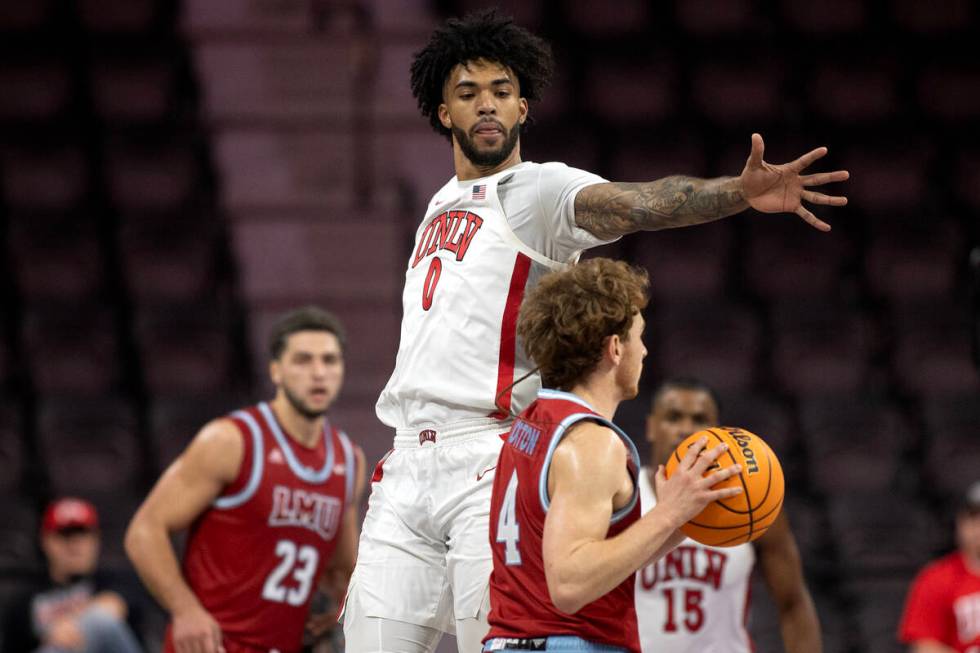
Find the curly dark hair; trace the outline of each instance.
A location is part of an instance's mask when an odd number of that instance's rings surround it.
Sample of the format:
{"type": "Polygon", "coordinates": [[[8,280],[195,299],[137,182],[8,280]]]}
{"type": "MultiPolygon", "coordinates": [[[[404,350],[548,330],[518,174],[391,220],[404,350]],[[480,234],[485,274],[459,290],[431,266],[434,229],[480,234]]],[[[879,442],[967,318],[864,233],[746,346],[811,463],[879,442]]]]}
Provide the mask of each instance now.
{"type": "Polygon", "coordinates": [[[411,67],[411,88],[421,113],[437,132],[451,139],[451,130],[443,126],[439,119],[438,108],[443,102],[444,85],[455,66],[482,59],[498,63],[511,69],[517,75],[520,95],[529,101],[538,101],[544,89],[550,82],[554,64],[550,46],[543,40],[525,29],[515,25],[512,18],[501,14],[495,8],[467,14],[463,19],[449,19],[443,27],[436,29],[423,49],[415,53],[411,67]]]}
{"type": "Polygon", "coordinates": [[[606,258],[594,258],[561,271],[548,274],[529,292],[521,307],[517,327],[526,353],[540,369],[544,387],[569,390],[595,368],[601,359],[604,340],[615,334],[626,340],[635,316],[647,306],[648,275],[645,270],[606,258]]]}

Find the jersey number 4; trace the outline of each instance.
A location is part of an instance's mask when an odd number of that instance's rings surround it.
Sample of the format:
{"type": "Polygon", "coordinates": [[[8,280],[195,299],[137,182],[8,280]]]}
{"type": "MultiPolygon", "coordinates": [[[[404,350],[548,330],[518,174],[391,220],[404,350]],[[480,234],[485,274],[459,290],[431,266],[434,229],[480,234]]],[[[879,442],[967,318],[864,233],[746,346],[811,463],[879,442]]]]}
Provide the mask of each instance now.
{"type": "Polygon", "coordinates": [[[505,565],[521,565],[521,556],[517,545],[520,539],[520,529],[516,517],[516,499],[518,484],[517,470],[515,470],[507,486],[501,507],[497,527],[497,533],[496,542],[505,544],[505,565]]]}
{"type": "Polygon", "coordinates": [[[262,591],[262,597],[270,602],[285,603],[294,606],[302,606],[309,596],[318,562],[319,554],[316,548],[306,545],[299,547],[291,540],[279,540],[276,545],[275,553],[280,562],[267,578],[262,591]],[[294,584],[288,587],[282,583],[290,575],[294,584]]]}

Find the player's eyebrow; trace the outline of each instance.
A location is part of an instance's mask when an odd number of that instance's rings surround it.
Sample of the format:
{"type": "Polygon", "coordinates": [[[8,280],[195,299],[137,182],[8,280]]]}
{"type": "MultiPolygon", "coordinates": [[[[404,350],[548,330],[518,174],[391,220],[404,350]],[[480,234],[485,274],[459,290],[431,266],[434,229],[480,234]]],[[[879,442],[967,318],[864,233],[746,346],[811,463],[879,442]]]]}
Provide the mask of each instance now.
{"type": "MultiPolygon", "coordinates": [[[[474,88],[478,86],[476,82],[469,80],[462,80],[457,83],[455,87],[457,90],[461,87],[467,87],[474,88]]],[[[513,81],[509,78],[498,78],[490,82],[490,86],[497,86],[505,84],[513,84],[513,81]]]]}

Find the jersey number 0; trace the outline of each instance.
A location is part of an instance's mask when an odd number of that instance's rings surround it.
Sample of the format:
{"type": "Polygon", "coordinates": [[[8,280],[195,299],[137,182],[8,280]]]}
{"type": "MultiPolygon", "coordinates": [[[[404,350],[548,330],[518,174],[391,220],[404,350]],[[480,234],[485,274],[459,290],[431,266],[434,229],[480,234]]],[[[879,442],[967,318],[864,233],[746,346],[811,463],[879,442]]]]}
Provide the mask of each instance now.
{"type": "Polygon", "coordinates": [[[437,256],[432,258],[423,286],[422,293],[422,304],[423,310],[428,311],[431,307],[435,290],[441,275],[442,263],[440,258],[437,256]]]}

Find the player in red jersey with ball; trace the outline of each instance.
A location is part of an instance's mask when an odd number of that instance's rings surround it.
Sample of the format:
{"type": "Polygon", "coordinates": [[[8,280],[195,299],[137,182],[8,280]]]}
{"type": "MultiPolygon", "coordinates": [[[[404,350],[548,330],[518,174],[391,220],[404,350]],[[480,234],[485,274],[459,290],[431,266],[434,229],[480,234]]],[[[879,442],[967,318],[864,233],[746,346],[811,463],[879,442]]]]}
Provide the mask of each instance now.
{"type": "Polygon", "coordinates": [[[490,523],[493,570],[490,583],[490,628],[483,650],[640,651],[633,592],[634,571],[664,555],[685,538],[676,530],[713,500],[735,496],[742,488],[710,489],[740,471],[736,465],[702,476],[725,448],[723,444],[706,451],[707,438],[691,448],[669,480],[659,468],[655,482],[663,502],[641,518],[638,497],[639,459],[633,442],[611,420],[620,402],[635,397],[646,351],[642,341],[647,280],[645,273],[607,259],[595,259],[544,277],[525,299],[517,327],[528,355],[540,369],[544,387],[534,402],[517,417],[499,456],[493,488],[490,523]]]}
{"type": "Polygon", "coordinates": [[[318,581],[340,599],[355,563],[358,533],[358,501],[363,485],[363,454],[324,417],[339,391],[343,380],[343,329],[334,316],[311,306],[285,315],[275,327],[271,340],[270,375],[276,387],[275,398],[208,423],[178,459],[167,469],[134,517],[126,535],[126,551],[147,587],[172,617],[163,650],[184,653],[299,653],[312,594],[318,581]],[[170,534],[189,528],[182,574],[169,538],[170,534]]]}

